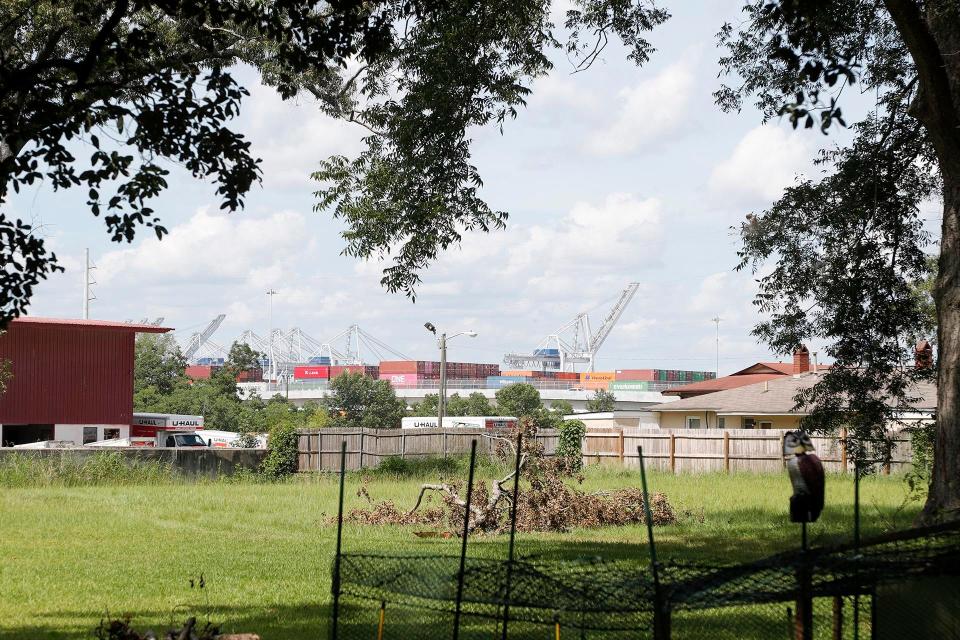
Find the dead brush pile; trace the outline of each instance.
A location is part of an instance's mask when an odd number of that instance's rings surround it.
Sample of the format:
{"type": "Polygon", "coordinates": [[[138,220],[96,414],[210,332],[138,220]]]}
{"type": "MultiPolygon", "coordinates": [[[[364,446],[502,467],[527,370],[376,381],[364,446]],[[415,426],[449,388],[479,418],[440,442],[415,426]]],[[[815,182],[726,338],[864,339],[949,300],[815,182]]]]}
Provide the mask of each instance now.
{"type": "MultiPolygon", "coordinates": [[[[583,478],[566,459],[545,457],[542,445],[535,440],[536,427],[532,420],[523,419],[516,428],[523,431],[520,467],[520,486],[517,511],[517,530],[523,532],[564,532],[576,528],[592,528],[604,526],[620,526],[645,522],[643,495],[639,488],[629,487],[609,492],[586,493],[575,486],[582,483],[583,478]]],[[[370,508],[350,510],[345,516],[346,521],[359,524],[391,524],[445,527],[454,534],[462,533],[465,508],[465,483],[442,482],[422,485],[415,505],[408,511],[402,511],[391,501],[374,502],[364,486],[357,493],[369,500],[370,508]],[[442,501],[441,505],[426,506],[432,493],[438,493],[442,501]]],[[[488,482],[475,481],[470,508],[470,532],[502,533],[508,531],[514,471],[505,476],[488,482]]],[[[663,492],[651,495],[651,513],[654,526],[677,522],[675,511],[663,492]]],[[[512,469],[515,462],[517,434],[515,430],[511,434],[484,436],[496,439],[496,457],[512,469]]]]}

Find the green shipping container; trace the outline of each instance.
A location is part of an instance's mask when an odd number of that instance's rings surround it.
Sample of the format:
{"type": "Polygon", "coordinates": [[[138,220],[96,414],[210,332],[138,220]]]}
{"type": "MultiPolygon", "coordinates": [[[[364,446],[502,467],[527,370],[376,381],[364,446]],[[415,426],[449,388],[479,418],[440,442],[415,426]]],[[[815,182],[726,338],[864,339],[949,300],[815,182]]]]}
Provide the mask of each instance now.
{"type": "Polygon", "coordinates": [[[609,385],[609,390],[634,391],[644,391],[649,390],[650,381],[612,381],[609,385]]]}

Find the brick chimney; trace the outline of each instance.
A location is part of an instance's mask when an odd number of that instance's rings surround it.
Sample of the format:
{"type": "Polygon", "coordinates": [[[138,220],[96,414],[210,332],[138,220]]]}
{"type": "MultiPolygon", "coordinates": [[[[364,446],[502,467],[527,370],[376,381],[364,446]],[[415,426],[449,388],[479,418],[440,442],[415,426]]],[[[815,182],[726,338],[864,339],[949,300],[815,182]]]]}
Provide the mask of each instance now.
{"type": "Polygon", "coordinates": [[[806,346],[801,344],[795,349],[793,356],[793,373],[798,374],[805,373],[810,371],[810,354],[808,349],[806,346]]]}
{"type": "Polygon", "coordinates": [[[933,351],[932,347],[928,341],[924,339],[917,343],[915,350],[915,367],[919,369],[925,369],[932,368],[933,364],[933,351]]]}

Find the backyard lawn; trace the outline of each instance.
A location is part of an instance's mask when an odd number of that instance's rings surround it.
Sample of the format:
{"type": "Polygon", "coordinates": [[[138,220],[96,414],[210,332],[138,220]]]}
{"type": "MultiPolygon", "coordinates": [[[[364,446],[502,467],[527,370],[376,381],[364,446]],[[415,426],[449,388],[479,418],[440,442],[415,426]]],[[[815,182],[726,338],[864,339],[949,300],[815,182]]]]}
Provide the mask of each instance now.
{"type": "MultiPolygon", "coordinates": [[[[334,477],[302,477],[286,483],[192,484],[168,481],[132,486],[40,487],[0,488],[0,637],[18,639],[90,637],[101,616],[131,616],[136,627],[158,629],[191,614],[221,622],[225,631],[254,631],[267,640],[325,637],[335,536],[336,481],[334,477]],[[189,585],[203,573],[204,589],[189,585]]],[[[651,473],[651,490],[665,492],[680,516],[677,524],[656,528],[660,558],[730,562],[752,559],[797,546],[800,531],[786,519],[789,481],[785,475],[721,475],[675,476],[651,473]]],[[[545,534],[519,534],[517,553],[575,557],[600,555],[648,562],[645,528],[630,526],[545,534]]],[[[921,504],[905,501],[906,486],[901,476],[866,478],[861,485],[864,535],[909,526],[921,504]]],[[[459,540],[415,537],[416,527],[347,525],[344,537],[344,551],[457,554],[459,540]]],[[[820,522],[810,527],[813,545],[850,539],[853,489],[850,477],[828,476],[827,507],[820,522]]],[[[390,499],[402,507],[412,504],[421,479],[373,476],[365,484],[374,499],[390,499]]],[[[638,473],[590,468],[583,486],[589,491],[639,485],[638,473]]],[[[506,552],[506,536],[479,536],[469,542],[472,555],[503,556],[506,552]]],[[[350,474],[347,487],[348,508],[366,504],[357,493],[362,477],[350,474]]]]}

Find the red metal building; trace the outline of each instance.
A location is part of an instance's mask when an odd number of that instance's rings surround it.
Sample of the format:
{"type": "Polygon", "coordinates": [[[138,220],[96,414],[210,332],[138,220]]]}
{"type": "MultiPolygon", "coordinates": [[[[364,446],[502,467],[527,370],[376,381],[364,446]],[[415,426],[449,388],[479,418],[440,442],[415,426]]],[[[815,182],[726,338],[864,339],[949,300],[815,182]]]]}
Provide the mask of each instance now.
{"type": "Polygon", "coordinates": [[[0,338],[0,360],[10,361],[13,376],[0,400],[0,441],[5,446],[43,440],[70,440],[79,443],[129,435],[133,411],[133,374],[135,337],[138,332],[163,333],[171,329],[148,325],[92,320],[69,320],[26,317],[13,320],[0,338]]]}

